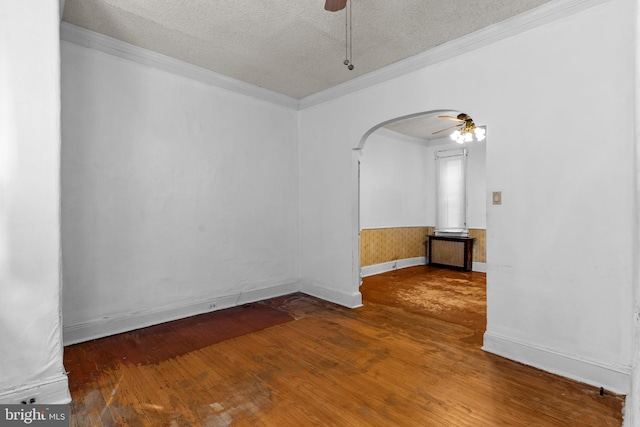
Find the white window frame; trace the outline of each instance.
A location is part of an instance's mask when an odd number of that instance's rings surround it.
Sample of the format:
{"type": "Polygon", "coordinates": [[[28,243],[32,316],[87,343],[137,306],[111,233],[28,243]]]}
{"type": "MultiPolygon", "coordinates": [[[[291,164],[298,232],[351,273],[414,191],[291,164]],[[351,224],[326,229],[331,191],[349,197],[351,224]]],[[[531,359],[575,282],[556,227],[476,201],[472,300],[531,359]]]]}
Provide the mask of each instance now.
{"type": "Polygon", "coordinates": [[[435,232],[436,236],[455,236],[468,237],[467,218],[467,170],[468,148],[461,148],[452,150],[443,150],[435,152],[436,190],[436,225],[435,232]],[[443,194],[448,189],[442,187],[448,184],[441,181],[446,177],[442,166],[459,157],[462,162],[462,167],[460,180],[457,184],[462,186],[455,191],[462,193],[452,199],[443,194]],[[460,217],[458,221],[451,224],[452,215],[460,217]],[[447,215],[443,213],[450,210],[455,212],[451,215],[447,215]]]}

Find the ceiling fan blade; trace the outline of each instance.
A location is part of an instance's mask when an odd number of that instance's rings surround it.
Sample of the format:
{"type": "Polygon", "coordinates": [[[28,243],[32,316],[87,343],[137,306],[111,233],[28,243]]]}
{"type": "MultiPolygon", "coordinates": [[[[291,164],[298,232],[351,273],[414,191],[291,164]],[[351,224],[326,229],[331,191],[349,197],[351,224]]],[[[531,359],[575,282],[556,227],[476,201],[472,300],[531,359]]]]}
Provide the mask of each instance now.
{"type": "Polygon", "coordinates": [[[448,116],[439,116],[437,117],[441,118],[454,121],[461,122],[465,122],[465,120],[460,119],[448,116]]]}
{"type": "Polygon", "coordinates": [[[341,10],[345,8],[347,3],[347,0],[326,0],[324,9],[328,11],[335,12],[341,10]]]}
{"type": "Polygon", "coordinates": [[[433,134],[437,134],[451,129],[460,127],[461,125],[460,123],[459,125],[455,125],[438,131],[431,133],[433,134]]]}

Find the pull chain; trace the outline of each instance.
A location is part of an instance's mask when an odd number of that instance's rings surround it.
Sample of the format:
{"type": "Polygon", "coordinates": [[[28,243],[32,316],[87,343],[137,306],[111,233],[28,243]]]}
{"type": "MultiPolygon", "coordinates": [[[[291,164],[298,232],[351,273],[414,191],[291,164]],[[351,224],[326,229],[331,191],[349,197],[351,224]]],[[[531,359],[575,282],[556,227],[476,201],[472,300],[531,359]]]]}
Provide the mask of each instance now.
{"type": "Polygon", "coordinates": [[[348,0],[347,6],[345,9],[345,56],[344,65],[346,65],[349,70],[353,70],[354,66],[351,61],[352,61],[352,15],[351,4],[353,0],[348,0]]]}

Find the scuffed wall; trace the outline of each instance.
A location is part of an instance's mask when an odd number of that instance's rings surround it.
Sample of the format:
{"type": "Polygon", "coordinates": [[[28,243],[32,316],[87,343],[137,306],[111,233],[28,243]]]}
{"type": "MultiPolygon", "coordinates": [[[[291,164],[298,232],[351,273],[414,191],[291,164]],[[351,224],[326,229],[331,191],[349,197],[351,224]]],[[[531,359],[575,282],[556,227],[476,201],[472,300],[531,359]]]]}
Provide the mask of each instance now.
{"type": "Polygon", "coordinates": [[[62,42],[62,137],[62,237],[65,290],[63,303],[65,331],[74,330],[74,342],[94,333],[98,335],[191,314],[244,302],[248,292],[263,297],[271,295],[268,290],[278,288],[275,293],[297,290],[297,111],[211,86],[67,42],[62,42]]]}

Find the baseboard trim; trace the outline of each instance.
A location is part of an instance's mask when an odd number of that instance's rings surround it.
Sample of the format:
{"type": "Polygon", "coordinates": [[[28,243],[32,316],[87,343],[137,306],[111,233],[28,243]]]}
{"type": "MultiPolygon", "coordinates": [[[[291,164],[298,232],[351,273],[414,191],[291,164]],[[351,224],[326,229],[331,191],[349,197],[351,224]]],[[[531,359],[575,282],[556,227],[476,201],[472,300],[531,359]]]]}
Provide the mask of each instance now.
{"type": "Polygon", "coordinates": [[[631,385],[631,367],[609,365],[579,357],[565,354],[487,331],[484,335],[484,341],[483,350],[518,362],[597,387],[602,387],[607,390],[620,394],[629,394],[631,385]]]}
{"type": "Polygon", "coordinates": [[[71,402],[71,397],[69,393],[67,374],[62,373],[53,377],[40,381],[16,387],[6,390],[0,391],[0,403],[5,404],[19,404],[24,400],[28,400],[32,398],[36,399],[35,404],[65,404],[71,402]]]}
{"type": "MultiPolygon", "coordinates": [[[[383,273],[398,269],[422,265],[426,265],[427,261],[426,257],[416,257],[412,258],[402,259],[383,263],[361,267],[361,277],[366,277],[383,273]]],[[[482,272],[486,273],[487,269],[487,263],[473,262],[472,271],[477,272],[482,272]]]]}
{"type": "Polygon", "coordinates": [[[478,262],[472,262],[472,271],[477,272],[481,272],[486,273],[487,271],[487,265],[486,263],[478,262]]]}
{"type": "Polygon", "coordinates": [[[362,295],[359,291],[351,293],[345,293],[341,291],[330,289],[311,283],[302,282],[300,291],[311,296],[349,308],[357,308],[362,306],[362,295]]]}
{"type": "Polygon", "coordinates": [[[299,291],[299,282],[292,282],[261,289],[252,290],[230,295],[215,297],[194,303],[170,306],[155,310],[151,310],[107,316],[72,325],[64,325],[63,330],[63,341],[65,346],[130,331],[196,315],[214,311],[289,294],[299,291]]]}
{"type": "Polygon", "coordinates": [[[413,258],[409,258],[396,260],[383,263],[377,264],[361,267],[361,277],[366,277],[387,272],[398,269],[421,265],[426,265],[426,257],[415,257],[413,258]]]}

